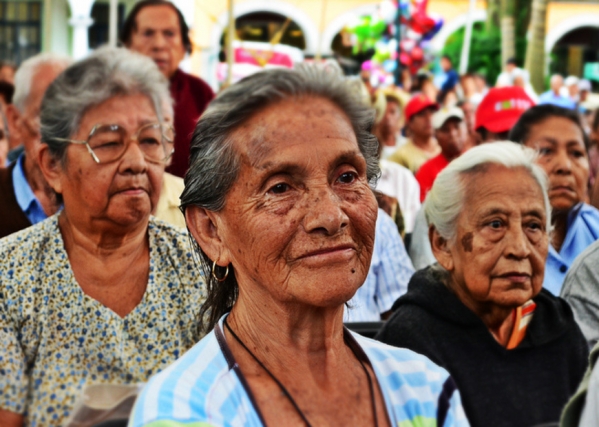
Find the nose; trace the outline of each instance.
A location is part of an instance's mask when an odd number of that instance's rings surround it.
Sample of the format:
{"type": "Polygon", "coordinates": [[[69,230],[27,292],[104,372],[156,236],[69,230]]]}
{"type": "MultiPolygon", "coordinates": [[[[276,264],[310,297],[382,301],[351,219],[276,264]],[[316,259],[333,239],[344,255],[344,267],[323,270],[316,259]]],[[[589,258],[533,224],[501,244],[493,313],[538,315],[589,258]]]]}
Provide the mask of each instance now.
{"type": "Polygon", "coordinates": [[[342,200],[332,189],[327,186],[326,188],[312,189],[307,192],[305,205],[306,213],[303,220],[305,231],[309,233],[322,233],[329,236],[335,235],[348,225],[349,219],[342,207],[342,200]]]}
{"type": "Polygon", "coordinates": [[[508,258],[523,259],[529,256],[531,252],[530,247],[530,243],[528,238],[522,227],[523,226],[519,224],[510,227],[505,237],[506,241],[506,254],[508,258]]]}
{"type": "Polygon", "coordinates": [[[572,167],[572,161],[566,150],[559,150],[556,154],[554,158],[553,172],[560,174],[567,174],[571,173],[572,167]]]}
{"type": "Polygon", "coordinates": [[[166,41],[164,35],[160,32],[158,31],[153,35],[152,40],[152,49],[156,50],[160,50],[164,48],[166,45],[166,41]]]}
{"type": "Polygon", "coordinates": [[[143,173],[147,170],[148,164],[144,154],[140,147],[139,143],[135,140],[131,139],[128,144],[122,157],[121,158],[119,168],[122,173],[137,174],[143,173]]]}

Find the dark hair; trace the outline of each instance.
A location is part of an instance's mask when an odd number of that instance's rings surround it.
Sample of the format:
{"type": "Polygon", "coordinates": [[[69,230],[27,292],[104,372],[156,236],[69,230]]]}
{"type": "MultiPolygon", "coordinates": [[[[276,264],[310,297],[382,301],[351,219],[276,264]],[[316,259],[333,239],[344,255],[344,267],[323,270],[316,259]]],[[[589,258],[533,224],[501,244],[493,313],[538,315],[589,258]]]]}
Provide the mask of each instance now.
{"type": "Polygon", "coordinates": [[[509,140],[508,133],[509,135],[509,131],[505,131],[497,133],[492,132],[483,126],[480,126],[474,130],[477,134],[478,132],[481,142],[489,141],[488,140],[492,133],[493,134],[495,135],[495,141],[500,141],[509,140]]]}
{"type": "Polygon", "coordinates": [[[14,85],[8,82],[4,81],[0,81],[0,95],[4,100],[6,104],[11,104],[15,89],[14,85]]]}
{"type": "Polygon", "coordinates": [[[598,129],[599,125],[599,108],[597,108],[594,112],[594,116],[592,126],[592,130],[595,131],[598,129]]]}
{"type": "Polygon", "coordinates": [[[444,59],[450,62],[451,63],[453,63],[452,59],[449,57],[451,56],[449,56],[445,54],[446,55],[442,55],[441,59],[444,59]]]}
{"type": "Polygon", "coordinates": [[[133,32],[137,30],[137,24],[136,19],[138,14],[146,7],[159,6],[167,6],[173,9],[177,13],[181,34],[182,42],[186,52],[190,54],[192,49],[191,41],[189,37],[189,29],[181,12],[174,4],[166,0],[143,0],[135,4],[135,5],[127,17],[124,23],[120,38],[122,43],[127,47],[130,45],[133,32]]]}
{"type": "MultiPolygon", "coordinates": [[[[293,99],[303,103],[303,97],[317,97],[327,99],[343,111],[349,120],[355,133],[358,146],[367,163],[367,178],[373,186],[379,174],[378,141],[371,131],[374,121],[374,111],[360,99],[360,88],[354,81],[345,79],[335,70],[313,65],[301,65],[293,69],[273,69],[254,74],[220,92],[210,104],[197,123],[191,141],[190,167],[185,177],[185,188],[180,198],[183,213],[190,206],[196,206],[216,212],[224,208],[227,194],[237,179],[240,166],[239,156],[233,145],[233,133],[252,117],[269,106],[287,99],[293,99]]],[[[212,275],[213,262],[192,237],[191,243],[199,257],[207,289],[207,298],[200,311],[204,330],[211,330],[221,317],[233,307],[238,295],[238,287],[234,266],[228,267],[228,276],[222,267],[218,267],[216,274],[225,278],[220,281],[212,275]]]]}
{"type": "Polygon", "coordinates": [[[582,134],[585,147],[588,149],[589,144],[589,140],[583,127],[578,114],[575,110],[564,108],[549,104],[545,104],[535,106],[529,109],[522,114],[517,122],[510,131],[509,136],[510,140],[524,145],[528,138],[532,127],[552,117],[560,117],[569,120],[578,126],[582,134]]]}
{"type": "Polygon", "coordinates": [[[513,57],[509,58],[506,62],[506,65],[517,65],[517,62],[515,58],[513,57]]]}

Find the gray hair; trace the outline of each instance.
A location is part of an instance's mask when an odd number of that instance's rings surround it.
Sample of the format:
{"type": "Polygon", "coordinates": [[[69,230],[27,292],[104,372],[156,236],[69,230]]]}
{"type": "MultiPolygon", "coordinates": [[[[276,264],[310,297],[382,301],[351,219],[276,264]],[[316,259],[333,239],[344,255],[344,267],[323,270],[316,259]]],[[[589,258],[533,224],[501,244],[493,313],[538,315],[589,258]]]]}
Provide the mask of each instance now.
{"type": "MultiPolygon", "coordinates": [[[[283,69],[273,69],[254,74],[221,92],[212,102],[199,121],[192,136],[190,168],[185,177],[185,188],[181,197],[181,211],[192,205],[219,212],[224,206],[226,195],[237,179],[240,163],[233,146],[232,133],[251,117],[264,108],[287,99],[295,99],[311,96],[329,100],[344,112],[353,127],[359,148],[367,163],[367,177],[370,183],[374,184],[379,174],[378,151],[378,141],[371,131],[374,120],[374,111],[362,101],[358,90],[338,72],[332,69],[318,66],[299,66],[295,70],[283,69]]],[[[208,328],[213,327],[223,313],[232,307],[237,295],[238,288],[233,271],[223,283],[218,283],[211,275],[212,260],[193,242],[200,256],[208,288],[208,298],[202,309],[201,316],[209,312],[208,328]]]]}
{"type": "Polygon", "coordinates": [[[480,145],[471,149],[450,163],[436,178],[432,188],[428,194],[423,207],[429,226],[433,225],[440,235],[448,241],[454,241],[456,237],[457,220],[460,214],[464,209],[464,203],[467,182],[464,178],[468,174],[480,171],[484,166],[492,164],[501,165],[511,169],[524,168],[538,184],[542,192],[546,215],[546,231],[551,231],[551,207],[547,193],[547,177],[542,168],[535,163],[537,153],[530,148],[508,141],[480,145]]]}
{"type": "Polygon", "coordinates": [[[39,69],[45,66],[53,66],[63,68],[68,67],[72,62],[71,58],[50,53],[41,53],[30,58],[23,62],[17,70],[14,77],[14,82],[15,90],[12,103],[21,113],[25,109],[35,75],[39,69]]]}
{"type": "Polygon", "coordinates": [[[50,153],[56,158],[64,160],[68,142],[57,141],[57,138],[71,138],[78,130],[82,118],[88,110],[115,96],[141,94],[150,99],[160,122],[163,121],[165,113],[172,114],[172,100],[169,93],[168,82],[150,58],[123,48],[100,48],[86,58],[72,65],[59,75],[46,91],[42,102],[40,114],[41,124],[41,140],[49,146],[50,153]]]}

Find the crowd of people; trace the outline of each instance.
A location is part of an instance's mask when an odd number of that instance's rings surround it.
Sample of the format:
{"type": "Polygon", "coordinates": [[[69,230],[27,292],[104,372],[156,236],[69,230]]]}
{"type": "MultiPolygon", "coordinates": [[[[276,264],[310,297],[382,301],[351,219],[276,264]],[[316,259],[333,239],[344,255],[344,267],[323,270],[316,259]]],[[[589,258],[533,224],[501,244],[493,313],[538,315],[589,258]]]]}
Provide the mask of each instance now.
{"type": "Polygon", "coordinates": [[[432,76],[422,71],[402,87],[372,88],[368,74],[347,78],[333,65],[305,65],[259,72],[215,94],[203,80],[182,71],[178,65],[192,46],[181,11],[167,0],[140,0],[124,22],[120,48],[99,48],[81,61],[43,53],[0,75],[0,378],[0,427],[65,426],[86,386],[145,384],[128,419],[131,427],[302,425],[564,427],[599,425],[599,281],[593,267],[599,260],[599,150],[599,114],[587,109],[590,82],[553,75],[549,92],[536,96],[526,73],[511,59],[493,88],[478,74],[458,75],[447,56],[440,59],[445,78],[438,86],[432,76]],[[374,340],[356,333],[364,324],[376,329],[374,340]]]}

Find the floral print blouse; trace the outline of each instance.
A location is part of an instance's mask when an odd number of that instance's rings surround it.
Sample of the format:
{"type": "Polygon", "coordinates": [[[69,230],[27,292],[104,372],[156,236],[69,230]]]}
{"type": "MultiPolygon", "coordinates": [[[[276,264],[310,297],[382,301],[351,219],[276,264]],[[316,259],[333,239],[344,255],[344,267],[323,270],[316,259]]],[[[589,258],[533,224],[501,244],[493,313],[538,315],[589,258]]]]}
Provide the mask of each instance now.
{"type": "Polygon", "coordinates": [[[59,229],[58,214],[40,223],[0,240],[0,408],[25,415],[25,426],[60,426],[65,422],[83,385],[97,383],[127,383],[144,382],[178,358],[201,338],[199,331],[199,310],[205,299],[205,285],[186,233],[154,218],[150,219],[148,230],[150,253],[149,277],[145,294],[136,308],[123,318],[85,294],[75,280],[59,229]]]}

